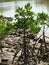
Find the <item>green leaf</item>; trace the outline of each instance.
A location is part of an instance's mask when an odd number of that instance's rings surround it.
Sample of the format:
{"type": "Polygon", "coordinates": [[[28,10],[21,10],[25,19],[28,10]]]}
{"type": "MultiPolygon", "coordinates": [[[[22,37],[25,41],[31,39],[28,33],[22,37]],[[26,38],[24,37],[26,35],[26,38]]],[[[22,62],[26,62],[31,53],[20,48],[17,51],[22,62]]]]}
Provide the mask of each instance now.
{"type": "Polygon", "coordinates": [[[29,5],[31,4],[29,3],[26,5],[25,6],[26,11],[29,11],[33,8],[29,5]]]}
{"type": "Polygon", "coordinates": [[[5,37],[13,32],[14,24],[13,23],[5,22],[0,22],[0,39],[6,38],[5,37]]]}
{"type": "Polygon", "coordinates": [[[39,32],[41,29],[39,26],[34,23],[33,22],[30,26],[30,32],[34,34],[40,33],[39,32]]]}
{"type": "Polygon", "coordinates": [[[48,15],[46,13],[42,12],[43,13],[38,13],[38,19],[41,19],[39,20],[44,21],[48,19],[48,15]]]}

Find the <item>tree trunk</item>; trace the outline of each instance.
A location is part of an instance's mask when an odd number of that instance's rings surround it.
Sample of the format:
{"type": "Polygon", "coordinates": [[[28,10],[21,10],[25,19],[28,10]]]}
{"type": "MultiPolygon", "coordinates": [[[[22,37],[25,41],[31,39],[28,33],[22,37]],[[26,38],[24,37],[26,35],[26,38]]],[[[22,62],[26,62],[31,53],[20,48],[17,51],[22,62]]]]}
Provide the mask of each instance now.
{"type": "Polygon", "coordinates": [[[27,59],[26,52],[26,44],[25,33],[25,20],[24,23],[24,65],[28,64],[27,63],[27,59]]]}
{"type": "Polygon", "coordinates": [[[46,45],[45,34],[45,24],[43,27],[43,42],[45,46],[45,52],[47,47],[46,45]]]}

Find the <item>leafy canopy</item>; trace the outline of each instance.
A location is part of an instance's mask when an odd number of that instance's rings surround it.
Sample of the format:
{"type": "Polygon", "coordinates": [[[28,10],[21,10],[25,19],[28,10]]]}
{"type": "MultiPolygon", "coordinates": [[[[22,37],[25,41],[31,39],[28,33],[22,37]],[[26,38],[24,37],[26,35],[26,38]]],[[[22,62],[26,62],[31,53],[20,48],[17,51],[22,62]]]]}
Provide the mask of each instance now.
{"type": "Polygon", "coordinates": [[[25,5],[24,9],[23,7],[18,7],[18,9],[16,11],[15,17],[17,21],[16,25],[17,27],[17,29],[25,29],[23,28],[28,29],[30,30],[30,33],[34,33],[35,34],[39,32],[40,31],[40,27],[36,25],[34,18],[35,17],[35,13],[33,12],[32,11],[32,6],[31,8],[30,3],[27,3],[29,4],[25,5]]]}
{"type": "Polygon", "coordinates": [[[13,32],[14,28],[14,24],[9,22],[0,22],[0,39],[6,38],[5,37],[13,32]]]}
{"type": "Polygon", "coordinates": [[[48,22],[48,18],[49,18],[48,14],[47,14],[43,12],[42,13],[38,13],[37,19],[38,19],[40,24],[42,25],[46,25],[48,22]]]}

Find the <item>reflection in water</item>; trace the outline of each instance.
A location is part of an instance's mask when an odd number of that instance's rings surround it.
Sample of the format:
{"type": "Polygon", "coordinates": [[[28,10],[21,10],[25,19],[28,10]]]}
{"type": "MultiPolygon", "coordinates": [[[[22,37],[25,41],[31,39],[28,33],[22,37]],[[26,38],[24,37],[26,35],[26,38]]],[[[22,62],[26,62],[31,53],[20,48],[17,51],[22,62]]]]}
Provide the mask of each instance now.
{"type": "Polygon", "coordinates": [[[15,0],[0,0],[0,2],[10,2],[15,0]]]}
{"type": "Polygon", "coordinates": [[[49,13],[49,0],[44,0],[40,2],[42,2],[42,6],[43,5],[46,7],[48,15],[49,13]]]}
{"type": "Polygon", "coordinates": [[[42,12],[43,11],[49,14],[49,0],[26,0],[28,1],[24,0],[25,1],[21,0],[18,1],[14,0],[0,0],[0,14],[2,14],[6,16],[10,16],[13,17],[15,12],[15,10],[18,6],[22,7],[26,5],[24,4],[27,4],[29,2],[31,4],[32,8],[33,11],[36,12],[42,12]],[[2,2],[1,3],[1,1],[2,1],[2,2]],[[3,1],[4,1],[4,2],[3,3],[3,1]],[[5,1],[6,1],[6,2],[5,3],[5,1]],[[8,2],[7,3],[7,1],[8,1],[8,2]]]}
{"type": "Polygon", "coordinates": [[[0,3],[0,14],[3,14],[5,16],[12,16],[13,18],[14,14],[15,6],[14,2],[3,2],[5,3],[0,3]]]}

